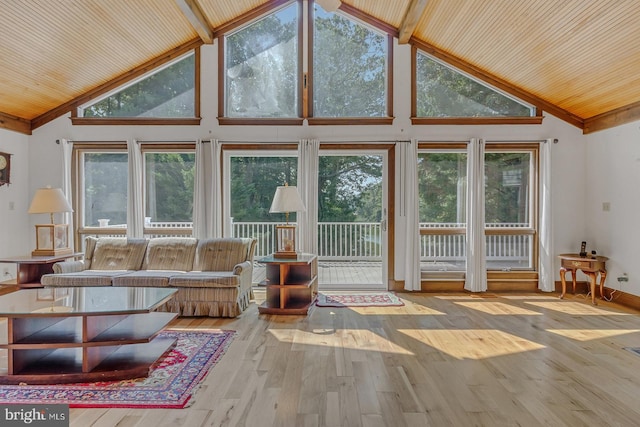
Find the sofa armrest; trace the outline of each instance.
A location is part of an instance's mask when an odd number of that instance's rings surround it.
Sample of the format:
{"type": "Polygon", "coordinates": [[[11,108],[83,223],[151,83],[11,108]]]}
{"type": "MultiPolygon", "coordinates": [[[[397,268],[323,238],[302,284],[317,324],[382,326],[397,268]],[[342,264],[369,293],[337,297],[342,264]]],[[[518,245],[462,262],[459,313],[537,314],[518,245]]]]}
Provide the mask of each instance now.
{"type": "Polygon", "coordinates": [[[241,293],[251,289],[252,285],[253,266],[252,262],[247,260],[234,266],[233,271],[234,274],[239,276],[240,288],[241,293]]]}
{"type": "Polygon", "coordinates": [[[245,261],[243,262],[235,265],[233,269],[233,273],[237,275],[242,275],[243,272],[247,270],[252,273],[252,263],[249,261],[245,261]]]}
{"type": "Polygon", "coordinates": [[[84,260],[77,260],[73,261],[68,261],[58,262],[53,265],[53,272],[57,274],[62,273],[67,273],[78,272],[86,270],[86,264],[84,260]]]}

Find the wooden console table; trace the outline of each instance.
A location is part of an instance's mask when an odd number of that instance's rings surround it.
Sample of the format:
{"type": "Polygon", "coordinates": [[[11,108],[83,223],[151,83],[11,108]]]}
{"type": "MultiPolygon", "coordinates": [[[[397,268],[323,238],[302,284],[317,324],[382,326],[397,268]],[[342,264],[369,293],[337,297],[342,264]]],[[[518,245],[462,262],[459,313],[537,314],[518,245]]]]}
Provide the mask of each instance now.
{"type": "Polygon", "coordinates": [[[576,271],[580,270],[588,276],[590,280],[590,291],[593,305],[596,305],[595,296],[595,290],[598,274],[600,278],[599,286],[601,299],[603,296],[603,290],[607,272],[606,271],[605,265],[608,258],[603,256],[589,257],[591,256],[582,257],[578,254],[571,253],[558,255],[561,261],[560,275],[562,284],[562,293],[560,297],[562,299],[566,292],[566,272],[570,270],[572,279],[573,293],[575,293],[576,285],[576,271]]]}
{"type": "Polygon", "coordinates": [[[57,262],[63,261],[67,259],[82,257],[84,253],[71,253],[71,254],[52,256],[37,256],[27,255],[0,259],[0,263],[15,263],[17,266],[16,284],[21,288],[42,287],[40,280],[43,275],[53,273],[53,265],[57,262]]]}

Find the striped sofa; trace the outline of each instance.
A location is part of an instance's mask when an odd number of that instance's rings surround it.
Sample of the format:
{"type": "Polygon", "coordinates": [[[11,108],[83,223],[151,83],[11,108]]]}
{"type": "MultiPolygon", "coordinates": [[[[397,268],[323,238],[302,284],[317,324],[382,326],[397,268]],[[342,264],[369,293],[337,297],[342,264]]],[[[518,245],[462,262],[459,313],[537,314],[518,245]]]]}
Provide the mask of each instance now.
{"type": "Polygon", "coordinates": [[[253,259],[256,241],[252,239],[238,238],[223,238],[199,239],[184,237],[169,237],[146,239],[131,239],[123,237],[86,237],[85,256],[83,260],[58,262],[53,267],[54,274],[43,275],[41,283],[46,287],[94,286],[167,287],[177,288],[178,292],[160,310],[176,312],[184,316],[235,317],[247,308],[253,296],[252,283],[253,259]]]}

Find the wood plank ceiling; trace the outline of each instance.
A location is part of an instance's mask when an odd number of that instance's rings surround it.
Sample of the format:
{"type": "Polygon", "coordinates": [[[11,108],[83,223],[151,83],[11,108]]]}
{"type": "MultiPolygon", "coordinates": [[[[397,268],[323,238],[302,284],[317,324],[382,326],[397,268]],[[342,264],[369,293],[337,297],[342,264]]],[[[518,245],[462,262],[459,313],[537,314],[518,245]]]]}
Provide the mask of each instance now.
{"type": "MultiPolygon", "coordinates": [[[[528,97],[539,107],[589,132],[606,128],[640,118],[640,2],[633,0],[399,0],[344,0],[340,8],[381,21],[396,29],[401,43],[410,42],[488,81],[501,83],[528,97]]],[[[145,66],[202,43],[211,43],[229,24],[286,2],[282,0],[55,0],[0,0],[0,127],[27,133],[50,120],[75,108],[78,102],[113,81],[119,81],[145,66]]],[[[341,3],[336,0],[325,0],[320,3],[341,3]]]]}

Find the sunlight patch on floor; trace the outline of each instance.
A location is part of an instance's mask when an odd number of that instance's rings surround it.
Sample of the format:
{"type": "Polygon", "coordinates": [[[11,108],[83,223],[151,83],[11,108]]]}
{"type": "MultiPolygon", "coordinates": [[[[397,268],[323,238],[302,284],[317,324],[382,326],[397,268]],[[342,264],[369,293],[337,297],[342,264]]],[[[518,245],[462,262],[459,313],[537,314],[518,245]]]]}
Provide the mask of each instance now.
{"type": "Polygon", "coordinates": [[[334,347],[340,349],[345,349],[380,352],[404,355],[415,355],[414,353],[396,344],[377,334],[373,331],[361,329],[345,329],[336,331],[324,328],[318,328],[311,332],[294,329],[269,329],[269,332],[277,339],[282,342],[318,346],[334,347]]]}
{"type": "Polygon", "coordinates": [[[490,329],[442,330],[436,330],[400,329],[399,332],[403,333],[457,359],[469,359],[476,360],[542,349],[547,346],[502,331],[490,329]]]}
{"type": "Polygon", "coordinates": [[[640,332],[640,329],[614,329],[614,330],[598,329],[547,329],[548,332],[578,341],[587,341],[611,337],[640,332]]]}
{"type": "Polygon", "coordinates": [[[456,304],[478,311],[494,315],[535,315],[539,316],[543,314],[541,313],[505,303],[493,301],[475,301],[471,302],[456,302],[456,304]]]}
{"type": "Polygon", "coordinates": [[[600,316],[605,315],[631,315],[627,313],[612,311],[600,308],[584,302],[575,302],[564,300],[558,300],[549,302],[539,301],[534,302],[530,301],[525,302],[525,304],[533,305],[541,308],[558,311],[564,314],[575,315],[596,315],[600,316]]]}

